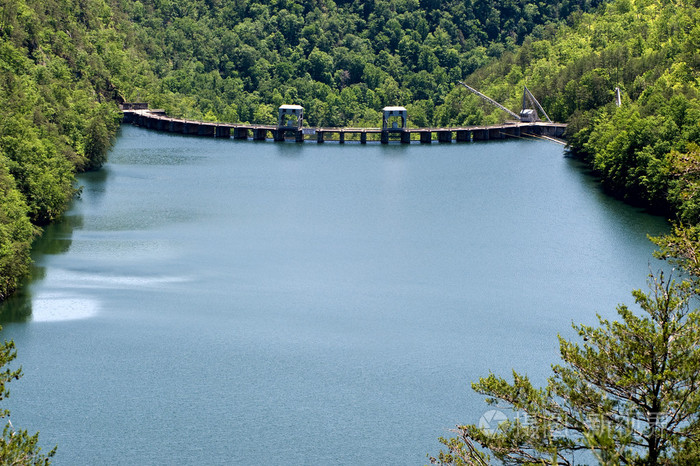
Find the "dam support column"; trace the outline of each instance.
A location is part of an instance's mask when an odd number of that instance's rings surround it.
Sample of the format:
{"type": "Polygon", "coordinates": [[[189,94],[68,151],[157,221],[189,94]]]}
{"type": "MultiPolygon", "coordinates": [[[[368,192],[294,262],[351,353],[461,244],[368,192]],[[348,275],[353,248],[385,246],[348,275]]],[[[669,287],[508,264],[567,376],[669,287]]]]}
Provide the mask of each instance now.
{"type": "Polygon", "coordinates": [[[489,130],[487,129],[477,129],[479,130],[475,130],[472,132],[473,138],[473,140],[478,141],[482,141],[489,140],[489,130]]]}
{"type": "Polygon", "coordinates": [[[231,128],[226,126],[217,126],[216,129],[216,137],[219,138],[230,138],[231,134],[231,128]]]}
{"type": "Polygon", "coordinates": [[[452,141],[452,132],[450,131],[440,131],[436,134],[438,134],[438,141],[441,143],[451,143],[452,141]]]}
{"type": "Polygon", "coordinates": [[[216,125],[213,124],[203,123],[199,125],[197,135],[202,136],[215,137],[216,135],[216,125]]]}
{"type": "Polygon", "coordinates": [[[456,131],[456,141],[459,142],[470,142],[471,138],[470,132],[466,130],[460,130],[456,131]]]}

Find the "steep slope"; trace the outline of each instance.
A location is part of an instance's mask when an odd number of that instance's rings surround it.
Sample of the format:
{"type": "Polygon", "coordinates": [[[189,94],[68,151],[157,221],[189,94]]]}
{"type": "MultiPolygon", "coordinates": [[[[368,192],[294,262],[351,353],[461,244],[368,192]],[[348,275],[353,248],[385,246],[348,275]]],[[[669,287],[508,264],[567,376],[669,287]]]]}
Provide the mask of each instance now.
{"type": "MultiPolygon", "coordinates": [[[[528,35],[547,36],[569,15],[594,8],[600,0],[576,2],[565,0],[533,3],[523,0],[477,0],[437,2],[416,0],[352,2],[278,0],[273,2],[192,0],[159,2],[124,2],[123,7],[135,25],[136,43],[141,44],[160,80],[146,90],[138,90],[140,97],[176,115],[230,121],[273,122],[275,108],[282,103],[302,104],[310,126],[377,125],[380,120],[378,111],[385,105],[407,105],[416,127],[438,123],[447,96],[458,80],[515,47],[528,35]]],[[[463,123],[471,117],[465,114],[455,123],[463,123]]],[[[135,98],[137,89],[130,89],[128,98],[135,98]]]]}
{"type": "Polygon", "coordinates": [[[30,243],[39,229],[30,225],[43,225],[56,219],[62,214],[75,192],[73,184],[75,171],[97,168],[102,164],[118,125],[119,115],[107,60],[111,58],[103,49],[107,43],[118,43],[115,30],[111,28],[111,10],[102,2],[39,1],[7,0],[0,4],[0,106],[2,113],[0,120],[0,299],[6,297],[18,284],[19,279],[28,271],[30,243]]]}
{"type": "Polygon", "coordinates": [[[485,121],[477,102],[453,115],[449,96],[455,81],[515,48],[526,36],[549,37],[563,19],[595,7],[600,0],[533,2],[522,0],[474,0],[441,2],[416,0],[352,2],[278,0],[273,2],[204,0],[112,0],[0,0],[0,287],[0,300],[9,294],[28,270],[30,244],[39,227],[60,217],[74,193],[74,172],[101,167],[118,125],[118,101],[146,101],[175,115],[225,121],[274,122],[276,106],[286,102],[304,104],[310,125],[378,125],[380,108],[403,103],[410,109],[414,126],[485,121]]]}
{"type": "Polygon", "coordinates": [[[562,26],[554,38],[539,40],[528,38],[520,49],[501,58],[497,63],[475,72],[468,80],[517,109],[524,83],[535,93],[553,118],[570,122],[569,141],[573,152],[591,163],[610,192],[630,202],[648,207],[688,223],[697,223],[700,218],[698,199],[700,164],[697,144],[700,140],[700,85],[697,78],[700,68],[700,15],[696,1],[615,0],[596,14],[583,14],[570,26],[562,26]],[[616,86],[621,90],[621,107],[616,106],[616,86]]]}

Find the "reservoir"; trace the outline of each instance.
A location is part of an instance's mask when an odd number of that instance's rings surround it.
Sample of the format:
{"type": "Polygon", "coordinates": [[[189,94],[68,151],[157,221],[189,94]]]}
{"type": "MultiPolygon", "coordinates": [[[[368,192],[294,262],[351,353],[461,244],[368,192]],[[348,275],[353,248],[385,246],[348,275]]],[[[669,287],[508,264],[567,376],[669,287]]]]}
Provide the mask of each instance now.
{"type": "Polygon", "coordinates": [[[482,143],[410,145],[304,144],[205,139],[159,133],[124,125],[104,169],[78,177],[83,193],[62,221],[48,228],[36,246],[34,278],[20,294],[2,305],[4,339],[14,339],[25,377],[9,385],[13,426],[39,432],[44,449],[59,445],[54,464],[424,464],[457,423],[476,423],[489,408],[469,385],[491,371],[506,377],[516,368],[541,385],[558,359],[557,333],[573,339],[572,322],[596,324],[596,314],[613,319],[617,303],[634,304],[630,291],[644,287],[649,270],[661,267],[646,236],[666,232],[667,223],[605,196],[596,181],[557,144],[532,139],[482,143]]]}

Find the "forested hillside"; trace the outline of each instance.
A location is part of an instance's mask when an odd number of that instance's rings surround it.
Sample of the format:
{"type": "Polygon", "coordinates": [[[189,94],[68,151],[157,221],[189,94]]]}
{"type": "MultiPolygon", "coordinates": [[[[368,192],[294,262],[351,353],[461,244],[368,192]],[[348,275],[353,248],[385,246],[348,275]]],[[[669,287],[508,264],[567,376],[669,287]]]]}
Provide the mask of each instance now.
{"type": "Polygon", "coordinates": [[[514,110],[519,110],[523,84],[529,87],[554,120],[570,122],[568,136],[572,151],[592,164],[610,193],[692,225],[700,219],[700,204],[695,198],[700,185],[699,124],[698,75],[700,40],[696,0],[615,0],[608,2],[544,2],[475,0],[439,2],[417,0],[358,2],[295,2],[283,0],[271,3],[196,1],[121,2],[119,8],[134,24],[128,35],[136,51],[148,58],[148,64],[129,72],[119,87],[125,99],[143,99],[176,115],[214,120],[273,123],[277,106],[285,102],[304,105],[309,126],[379,125],[379,110],[386,105],[406,105],[411,126],[436,126],[493,123],[506,117],[455,84],[461,78],[514,110]],[[615,88],[621,88],[622,106],[615,106],[615,88]]]}
{"type": "Polygon", "coordinates": [[[700,15],[697,1],[613,0],[594,14],[584,14],[545,40],[526,39],[522,47],[472,74],[467,80],[516,109],[520,96],[511,89],[527,84],[554,119],[569,121],[568,140],[572,153],[588,162],[611,194],[663,214],[675,223],[670,234],[652,240],[661,248],[656,254],[674,266],[671,280],[660,272],[649,276],[649,292],[634,291],[635,308],[620,305],[615,321],[600,318],[599,327],[573,325],[578,338],[571,341],[559,336],[561,363],[552,366],[552,374],[542,388],[534,386],[525,374],[514,372],[506,379],[492,374],[471,385],[494,408],[518,415],[519,420],[486,430],[476,425],[457,426],[455,438],[441,439],[446,448],[432,461],[436,464],[489,464],[492,459],[509,464],[573,464],[582,450],[590,454],[591,461],[602,464],[698,464],[698,402],[692,398],[697,394],[698,367],[687,363],[697,360],[699,334],[680,336],[674,332],[696,332],[698,320],[697,300],[700,281],[700,104],[698,73],[700,69],[700,15]],[[615,88],[620,88],[620,103],[616,98],[615,88]]]}
{"type": "MultiPolygon", "coordinates": [[[[274,122],[276,106],[285,102],[304,105],[310,126],[379,125],[379,110],[386,105],[404,105],[408,107],[414,125],[423,126],[444,120],[446,97],[456,82],[523,41],[530,33],[539,38],[551,36],[560,21],[574,13],[594,7],[599,0],[575,2],[569,0],[546,2],[473,0],[440,2],[411,0],[354,2],[350,1],[296,1],[280,0],[275,2],[190,0],[186,1],[125,2],[121,5],[135,24],[136,43],[142,44],[159,79],[141,97],[173,114],[229,121],[274,122]]],[[[472,109],[451,119],[461,124],[480,120],[483,116],[472,109]]],[[[129,98],[137,97],[131,89],[129,98]]]]}
{"type": "Polygon", "coordinates": [[[595,7],[599,0],[542,2],[477,0],[441,2],[412,0],[363,2],[303,1],[260,2],[209,0],[160,0],[149,2],[122,0],[0,0],[0,253],[0,300],[9,294],[28,270],[30,243],[42,226],[60,217],[75,192],[74,173],[100,167],[119,124],[116,102],[141,100],[167,110],[170,114],[230,122],[245,121],[262,123],[274,121],[276,107],[282,103],[304,104],[310,125],[378,125],[380,108],[388,104],[408,106],[414,126],[485,121],[484,113],[476,100],[455,114],[449,97],[457,80],[508,53],[513,53],[526,37],[551,38],[560,25],[595,7]]]}
{"type": "Polygon", "coordinates": [[[529,87],[556,121],[570,121],[569,139],[573,151],[590,162],[611,192],[694,224],[700,212],[695,193],[700,185],[699,108],[697,80],[700,34],[696,1],[641,0],[528,2],[524,0],[476,0],[437,2],[430,0],[331,1],[159,0],[143,2],[136,0],[0,0],[0,230],[0,299],[17,286],[17,279],[27,271],[29,245],[39,226],[58,218],[75,192],[74,172],[100,167],[118,124],[117,102],[141,100],[174,115],[232,122],[273,123],[277,106],[285,102],[304,105],[308,125],[379,125],[379,110],[386,105],[406,105],[411,126],[437,126],[495,122],[506,117],[454,83],[462,79],[517,111],[523,84],[529,87]],[[622,107],[614,104],[614,87],[622,89],[622,107]]]}
{"type": "Polygon", "coordinates": [[[273,123],[279,104],[302,104],[310,126],[378,126],[382,106],[406,105],[411,126],[437,126],[491,123],[507,118],[499,110],[486,105],[455,82],[462,79],[512,109],[519,110],[523,86],[527,85],[554,120],[569,122],[568,137],[571,152],[589,163],[610,193],[661,213],[678,222],[671,235],[657,240],[664,256],[700,278],[700,49],[699,0],[450,0],[442,2],[434,0],[275,0],[271,2],[235,0],[0,0],[0,301],[14,291],[30,270],[30,246],[43,226],[59,218],[80,189],[75,184],[75,173],[101,168],[120,123],[119,102],[144,101],[175,116],[234,122],[273,123]],[[620,88],[621,106],[616,105],[615,89],[620,88]]]}
{"type": "Polygon", "coordinates": [[[569,121],[568,138],[572,151],[591,163],[610,192],[632,203],[647,207],[688,224],[696,224],[700,219],[700,205],[696,196],[700,185],[700,156],[697,144],[700,140],[700,88],[697,81],[700,68],[700,47],[699,2],[688,0],[673,2],[650,0],[616,0],[604,6],[597,14],[581,14],[573,24],[561,26],[555,37],[546,39],[527,38],[517,52],[505,54],[498,62],[477,71],[469,78],[497,99],[516,109],[520,96],[517,92],[525,83],[535,93],[551,117],[559,121],[569,121]],[[615,87],[621,89],[622,105],[616,106],[615,87]]]}
{"type": "Polygon", "coordinates": [[[115,90],[110,81],[101,44],[111,39],[109,8],[105,5],[92,11],[83,11],[82,2],[58,1],[9,1],[0,2],[0,165],[0,300],[12,291],[28,269],[30,245],[40,226],[52,221],[61,215],[75,192],[74,175],[76,171],[99,167],[104,160],[119,121],[118,109],[114,103],[115,90]]]}

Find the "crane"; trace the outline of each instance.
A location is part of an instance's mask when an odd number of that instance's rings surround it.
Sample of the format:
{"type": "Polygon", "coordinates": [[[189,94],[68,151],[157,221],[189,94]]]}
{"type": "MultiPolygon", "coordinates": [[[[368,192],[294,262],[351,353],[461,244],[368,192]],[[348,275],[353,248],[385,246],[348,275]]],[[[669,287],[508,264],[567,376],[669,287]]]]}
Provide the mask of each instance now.
{"type": "MultiPolygon", "coordinates": [[[[531,107],[536,107],[546,119],[550,123],[552,122],[540,104],[526,86],[524,86],[524,90],[522,103],[521,120],[522,121],[523,114],[527,112],[531,107]],[[528,109],[527,103],[531,106],[528,109]]],[[[526,120],[529,121],[535,121],[539,119],[536,112],[534,115],[534,120],[526,120]]]]}
{"type": "Polygon", "coordinates": [[[520,116],[516,114],[496,101],[485,95],[461,81],[458,81],[458,83],[464,86],[471,92],[478,96],[483,100],[497,107],[506,112],[515,118],[520,120],[520,116]]]}
{"type": "Polygon", "coordinates": [[[461,81],[457,82],[465,87],[483,100],[501,109],[519,121],[526,122],[538,121],[539,117],[537,111],[530,107],[534,107],[542,113],[548,122],[552,122],[542,107],[529,90],[525,86],[524,89],[522,104],[522,109],[519,115],[515,113],[489,97],[461,81]]]}

